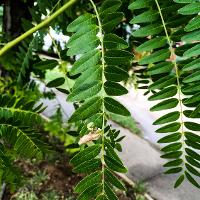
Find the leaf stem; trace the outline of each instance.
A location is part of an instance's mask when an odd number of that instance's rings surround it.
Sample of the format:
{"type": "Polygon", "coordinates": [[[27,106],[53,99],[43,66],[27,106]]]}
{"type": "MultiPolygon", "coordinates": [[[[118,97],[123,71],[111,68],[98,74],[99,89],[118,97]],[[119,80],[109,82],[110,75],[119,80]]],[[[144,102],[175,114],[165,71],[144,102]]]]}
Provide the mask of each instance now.
{"type": "Polygon", "coordinates": [[[65,4],[59,9],[54,13],[46,19],[40,23],[36,26],[30,29],[26,32],[21,35],[15,39],[7,43],[0,51],[0,56],[2,56],[4,54],[10,49],[26,38],[31,35],[35,32],[44,27],[54,20],[57,17],[61,14],[68,8],[76,2],[78,0],[71,0],[65,4]]]}
{"type": "MultiPolygon", "coordinates": [[[[98,21],[99,31],[99,35],[101,46],[101,52],[102,70],[102,87],[104,88],[105,81],[106,81],[104,73],[105,69],[105,58],[104,60],[105,55],[104,42],[104,37],[102,25],[100,17],[96,6],[93,1],[94,0],[90,0],[91,3],[93,7],[98,21]]],[[[105,131],[104,133],[105,125],[105,107],[104,102],[105,92],[103,89],[102,96],[103,100],[102,110],[103,117],[102,132],[102,152],[101,156],[102,168],[102,178],[103,194],[105,190],[105,161],[104,157],[105,149],[105,131]]]]}
{"type": "MultiPolygon", "coordinates": [[[[178,97],[180,109],[180,118],[181,128],[180,126],[182,137],[182,142],[183,148],[182,146],[183,152],[183,159],[185,162],[185,147],[184,143],[185,139],[184,132],[184,122],[183,117],[184,119],[183,112],[183,106],[182,97],[181,86],[179,78],[179,71],[176,60],[172,61],[173,65],[174,64],[176,76],[178,89],[178,97]]],[[[170,38],[166,27],[164,18],[158,0],[155,0],[155,2],[157,6],[161,19],[163,26],[167,39],[167,40],[169,44],[169,49],[171,53],[171,56],[175,55],[175,53],[173,47],[173,42],[170,38]]]]}

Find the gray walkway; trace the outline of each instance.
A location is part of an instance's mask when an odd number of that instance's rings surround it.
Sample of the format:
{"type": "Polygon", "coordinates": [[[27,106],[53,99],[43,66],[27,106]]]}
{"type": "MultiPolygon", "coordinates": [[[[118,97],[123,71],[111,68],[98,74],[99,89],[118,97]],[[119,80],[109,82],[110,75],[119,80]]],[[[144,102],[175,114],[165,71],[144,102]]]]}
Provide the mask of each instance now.
{"type": "MultiPolygon", "coordinates": [[[[123,147],[123,151],[120,156],[129,170],[128,177],[134,181],[144,181],[147,185],[147,189],[150,195],[156,200],[200,200],[200,191],[192,186],[186,181],[179,189],[173,190],[173,184],[176,177],[175,176],[163,175],[163,170],[164,170],[162,166],[164,161],[160,157],[160,152],[155,147],[147,141],[148,140],[155,144],[159,137],[155,132],[156,127],[152,127],[152,122],[161,114],[155,113],[150,113],[148,110],[152,104],[147,101],[146,98],[142,97],[141,92],[137,95],[133,92],[131,92],[126,96],[121,97],[117,99],[128,107],[137,122],[147,140],[143,139],[133,134],[126,129],[122,128],[115,124],[112,125],[121,130],[121,134],[126,135],[126,137],[122,143],[123,147]]],[[[49,106],[45,114],[49,116],[51,115],[59,103],[61,104],[64,114],[66,120],[69,117],[73,111],[73,105],[66,102],[66,96],[59,92],[56,92],[57,96],[57,100],[44,102],[49,106]]]]}
{"type": "Polygon", "coordinates": [[[127,176],[135,182],[140,181],[144,182],[147,187],[147,191],[151,197],[157,200],[200,200],[200,191],[191,185],[190,183],[186,182],[179,188],[175,190],[173,188],[174,181],[176,178],[175,174],[171,176],[169,175],[165,175],[162,173],[164,169],[163,169],[162,165],[164,161],[160,157],[160,152],[153,147],[149,142],[142,139],[138,136],[133,134],[126,129],[122,128],[115,124],[113,124],[115,128],[120,129],[122,134],[126,136],[122,143],[123,151],[120,156],[129,170],[127,176]]]}

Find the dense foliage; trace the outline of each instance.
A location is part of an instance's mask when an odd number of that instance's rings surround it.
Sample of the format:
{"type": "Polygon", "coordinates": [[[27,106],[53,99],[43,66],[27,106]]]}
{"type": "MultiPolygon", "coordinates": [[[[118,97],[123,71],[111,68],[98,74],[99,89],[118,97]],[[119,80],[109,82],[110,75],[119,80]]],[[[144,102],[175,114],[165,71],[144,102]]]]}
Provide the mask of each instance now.
{"type": "Polygon", "coordinates": [[[174,1],[181,4],[176,4],[172,1],[141,1],[137,0],[130,4],[129,9],[134,10],[136,14],[131,23],[136,24],[140,24],[140,28],[133,32],[133,36],[137,38],[143,37],[147,40],[137,47],[135,51],[147,54],[138,60],[138,65],[146,66],[148,75],[150,76],[153,83],[149,85],[148,90],[153,93],[149,98],[150,101],[162,100],[150,109],[154,111],[170,110],[169,112],[154,122],[154,125],[163,125],[155,131],[160,134],[166,134],[157,142],[167,144],[161,150],[163,153],[162,158],[170,160],[163,166],[168,168],[165,174],[179,173],[180,175],[175,184],[177,188],[183,181],[185,177],[193,184],[198,187],[200,186],[195,180],[192,175],[199,176],[199,156],[198,152],[199,148],[199,134],[194,132],[199,130],[199,124],[191,120],[199,117],[199,91],[197,86],[199,79],[199,74],[198,67],[199,63],[198,56],[199,56],[198,31],[199,15],[198,17],[200,3],[196,1],[174,1]],[[182,45],[176,48],[176,42],[182,42],[182,45]]]}
{"type": "MultiPolygon", "coordinates": [[[[1,151],[2,181],[12,182],[6,174],[14,170],[9,167],[17,155],[40,158],[49,148],[39,136],[38,132],[42,130],[41,113],[44,109],[42,104],[35,105],[34,101],[26,94],[27,88],[37,80],[45,82],[46,72],[56,69],[62,74],[45,84],[47,88],[57,90],[65,94],[68,102],[73,102],[75,111],[68,121],[69,124],[76,127],[77,131],[74,147],[78,147],[80,151],[71,160],[75,172],[88,174],[75,188],[75,192],[80,193],[79,199],[117,199],[112,187],[125,190],[125,186],[119,181],[114,172],[126,173],[127,171],[116,152],[122,150],[120,142],[123,138],[117,130],[113,130],[108,121],[111,113],[130,117],[129,111],[113,97],[124,95],[129,92],[124,85],[131,82],[140,89],[145,89],[145,95],[149,95],[149,101],[158,101],[151,111],[168,111],[163,116],[155,121],[154,125],[160,125],[156,132],[164,136],[157,142],[166,145],[161,149],[163,153],[162,158],[167,159],[165,174],[179,174],[174,186],[177,187],[186,179],[200,189],[199,179],[200,158],[199,154],[200,146],[200,123],[193,121],[199,118],[200,90],[198,86],[200,80],[199,63],[200,48],[199,44],[200,32],[200,0],[137,0],[129,2],[125,0],[83,1],[59,1],[37,0],[33,7],[29,9],[32,17],[31,21],[22,18],[22,27],[26,31],[33,27],[33,24],[39,24],[33,36],[22,35],[20,42],[14,50],[5,49],[10,45],[4,46],[5,53],[0,58],[2,69],[3,81],[8,82],[8,76],[11,84],[2,84],[0,100],[1,151]],[[51,28],[71,37],[64,47],[52,37],[51,28]],[[41,16],[47,20],[56,14],[57,19],[48,24],[52,28],[40,24],[41,16]],[[47,51],[43,48],[45,35],[49,35],[52,41],[52,46],[47,51]],[[10,159],[10,149],[12,149],[12,159],[10,159]],[[66,6],[65,13],[62,8],[66,6]]],[[[6,32],[2,33],[1,42],[7,42],[6,32]]]]}

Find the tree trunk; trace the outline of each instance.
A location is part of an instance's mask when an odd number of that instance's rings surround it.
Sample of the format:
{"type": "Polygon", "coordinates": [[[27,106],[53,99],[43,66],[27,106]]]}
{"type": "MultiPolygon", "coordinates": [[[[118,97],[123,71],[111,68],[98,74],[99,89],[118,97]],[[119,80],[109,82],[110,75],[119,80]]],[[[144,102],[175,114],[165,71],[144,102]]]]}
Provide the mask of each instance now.
{"type": "Polygon", "coordinates": [[[7,39],[12,39],[20,35],[23,31],[21,19],[24,18],[28,20],[29,19],[31,19],[31,16],[29,12],[28,8],[33,6],[34,2],[34,0],[28,0],[27,3],[25,3],[21,0],[4,0],[4,17],[3,30],[5,33],[7,39]]]}

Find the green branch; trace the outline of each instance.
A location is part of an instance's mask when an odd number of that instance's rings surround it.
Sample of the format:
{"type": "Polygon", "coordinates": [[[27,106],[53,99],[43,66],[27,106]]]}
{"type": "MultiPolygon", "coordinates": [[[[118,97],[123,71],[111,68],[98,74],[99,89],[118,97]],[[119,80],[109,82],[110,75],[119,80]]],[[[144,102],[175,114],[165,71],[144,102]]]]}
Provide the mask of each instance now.
{"type": "Polygon", "coordinates": [[[71,0],[68,2],[59,9],[54,13],[46,19],[36,26],[32,28],[20,36],[10,42],[7,43],[0,51],[0,56],[1,56],[5,53],[10,49],[26,38],[31,35],[35,32],[49,24],[49,23],[61,14],[68,8],[76,2],[78,0],[71,0]]]}

